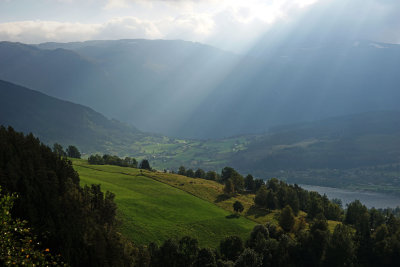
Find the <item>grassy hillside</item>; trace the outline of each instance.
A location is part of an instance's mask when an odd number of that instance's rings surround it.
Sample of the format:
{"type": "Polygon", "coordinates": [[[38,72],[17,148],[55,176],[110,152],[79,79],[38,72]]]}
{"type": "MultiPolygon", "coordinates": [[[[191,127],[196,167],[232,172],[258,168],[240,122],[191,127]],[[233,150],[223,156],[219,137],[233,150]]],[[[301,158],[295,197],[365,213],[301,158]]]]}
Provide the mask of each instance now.
{"type": "MultiPolygon", "coordinates": [[[[122,221],[122,233],[139,244],[147,244],[151,242],[159,243],[171,237],[179,238],[188,235],[197,238],[201,246],[208,246],[215,247],[224,236],[237,235],[245,239],[256,224],[264,224],[268,222],[277,225],[280,211],[269,212],[254,207],[254,194],[245,194],[226,199],[223,194],[223,186],[217,182],[201,179],[190,178],[180,175],[156,172],[141,171],[137,169],[106,165],[90,165],[84,160],[73,159],[74,168],[78,171],[82,184],[101,184],[104,191],[108,190],[116,194],[116,200],[122,221]],[[232,205],[238,199],[245,207],[241,217],[234,216],[232,205]]],[[[329,221],[329,227],[332,231],[339,222],[329,221]]],[[[298,217],[305,217],[306,213],[300,212],[298,217]]]]}
{"type": "Polygon", "coordinates": [[[201,246],[216,247],[223,236],[236,235],[246,238],[256,223],[243,217],[237,218],[232,218],[231,213],[207,201],[201,199],[186,192],[149,178],[149,173],[145,171],[141,174],[139,170],[114,166],[90,166],[83,160],[73,160],[74,167],[79,173],[82,184],[101,184],[103,190],[109,190],[116,194],[116,202],[120,211],[120,215],[123,221],[122,231],[125,235],[139,244],[147,244],[151,242],[160,243],[169,238],[179,238],[187,235],[197,238],[201,246]]]}

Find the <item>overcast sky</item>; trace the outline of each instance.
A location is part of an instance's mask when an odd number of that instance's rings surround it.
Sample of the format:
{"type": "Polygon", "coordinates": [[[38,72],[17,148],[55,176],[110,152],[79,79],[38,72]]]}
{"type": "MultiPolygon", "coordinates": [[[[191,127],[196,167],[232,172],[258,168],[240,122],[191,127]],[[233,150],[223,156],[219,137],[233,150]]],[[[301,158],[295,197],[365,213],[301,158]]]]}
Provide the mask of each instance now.
{"type": "Polygon", "coordinates": [[[80,41],[95,39],[120,39],[135,38],[158,39],[180,39],[205,43],[224,49],[242,53],[261,37],[268,39],[269,32],[274,29],[290,28],[290,32],[297,32],[330,35],[355,39],[359,38],[392,43],[400,43],[400,0],[165,0],[161,1],[149,0],[0,0],[0,41],[16,41],[28,43],[80,41]]]}

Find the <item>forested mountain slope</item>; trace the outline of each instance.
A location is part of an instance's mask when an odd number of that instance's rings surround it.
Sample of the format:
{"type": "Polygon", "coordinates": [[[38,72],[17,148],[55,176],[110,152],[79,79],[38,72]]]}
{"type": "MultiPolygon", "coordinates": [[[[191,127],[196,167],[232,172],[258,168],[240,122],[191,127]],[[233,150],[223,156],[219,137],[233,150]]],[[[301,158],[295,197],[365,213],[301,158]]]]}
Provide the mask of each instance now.
{"type": "Polygon", "coordinates": [[[66,145],[72,144],[76,145],[85,152],[106,151],[111,148],[114,149],[125,142],[130,142],[138,138],[142,137],[142,134],[135,128],[114,120],[110,120],[99,113],[87,107],[51,97],[39,92],[35,91],[4,81],[0,81],[0,124],[5,126],[9,125],[20,131],[27,133],[32,132],[44,142],[50,144],[56,142],[66,145]]]}

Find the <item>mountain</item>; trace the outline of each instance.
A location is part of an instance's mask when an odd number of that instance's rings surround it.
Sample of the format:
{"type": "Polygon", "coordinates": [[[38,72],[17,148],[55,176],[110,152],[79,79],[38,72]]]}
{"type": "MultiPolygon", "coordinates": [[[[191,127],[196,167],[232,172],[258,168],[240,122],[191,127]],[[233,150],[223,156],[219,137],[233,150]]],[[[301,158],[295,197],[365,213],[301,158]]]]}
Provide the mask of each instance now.
{"type": "Polygon", "coordinates": [[[112,152],[120,146],[124,146],[128,143],[143,137],[144,135],[135,128],[114,120],[108,119],[99,113],[87,107],[51,97],[39,92],[4,81],[0,81],[0,124],[6,126],[11,126],[17,130],[27,133],[32,132],[44,142],[51,145],[56,142],[60,143],[65,146],[70,145],[76,145],[83,151],[87,153],[99,151],[104,152],[112,152]]]}
{"type": "Polygon", "coordinates": [[[232,165],[240,169],[272,171],[285,170],[330,169],[345,169],[384,164],[398,163],[400,159],[400,111],[388,111],[386,112],[371,112],[348,116],[337,117],[310,123],[277,127],[267,134],[259,136],[244,150],[239,151],[233,156],[232,165]]]}
{"type": "MultiPolygon", "coordinates": [[[[399,110],[398,102],[400,98],[398,70],[400,66],[400,46],[369,42],[311,45],[300,45],[288,43],[284,46],[271,47],[265,50],[259,49],[258,54],[254,51],[231,71],[230,75],[219,84],[219,90],[215,90],[203,101],[209,105],[207,109],[198,109],[194,111],[190,121],[202,126],[207,122],[209,128],[218,133],[225,132],[226,136],[248,132],[260,132],[281,124],[289,124],[323,119],[336,116],[348,115],[378,110],[399,110]]],[[[198,130],[193,124],[187,126],[192,131],[198,130]]]]}
{"type": "Polygon", "coordinates": [[[202,100],[221,78],[225,76],[229,69],[237,60],[237,56],[212,47],[196,43],[180,41],[151,40],[119,40],[117,41],[90,41],[86,42],[61,44],[57,43],[48,43],[35,46],[30,46],[17,43],[0,43],[0,79],[6,80],[17,83],[53,96],[88,106],[106,115],[134,125],[142,130],[180,136],[180,132],[194,105],[202,100]],[[9,57],[10,51],[19,57],[9,57]],[[10,69],[9,65],[16,66],[10,69]]]}
{"type": "MultiPolygon", "coordinates": [[[[72,51],[64,49],[42,50],[32,46],[19,43],[4,42],[0,42],[0,79],[12,82],[44,93],[52,96],[71,101],[75,99],[86,99],[86,105],[91,105],[95,103],[101,102],[107,97],[109,97],[108,90],[110,86],[103,71],[93,62],[72,51]]],[[[81,101],[74,101],[79,103],[81,101]]]]}
{"type": "Polygon", "coordinates": [[[400,111],[377,111],[325,119],[321,121],[276,127],[267,134],[255,136],[245,148],[229,155],[228,164],[235,167],[243,173],[250,173],[264,178],[275,177],[286,180],[292,183],[309,184],[337,187],[350,187],[359,189],[374,190],[400,194],[400,111]]]}
{"type": "Polygon", "coordinates": [[[138,40],[92,41],[72,43],[48,43],[32,46],[15,43],[0,43],[0,78],[23,85],[50,95],[88,106],[108,116],[132,124],[145,131],[186,138],[219,138],[244,134],[264,132],[277,125],[298,123],[379,110],[398,110],[400,80],[397,71],[400,67],[400,46],[361,40],[338,40],[323,43],[310,40],[293,43],[289,37],[283,43],[260,42],[246,55],[237,55],[194,42],[158,40],[138,40]]]}

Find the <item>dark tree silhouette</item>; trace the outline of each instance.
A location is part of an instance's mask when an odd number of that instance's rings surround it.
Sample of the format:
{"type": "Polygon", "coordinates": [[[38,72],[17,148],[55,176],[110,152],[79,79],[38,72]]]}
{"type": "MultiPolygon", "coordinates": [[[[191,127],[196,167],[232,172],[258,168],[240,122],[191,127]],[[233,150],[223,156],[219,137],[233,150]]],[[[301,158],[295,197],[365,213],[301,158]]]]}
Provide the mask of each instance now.
{"type": "Polygon", "coordinates": [[[66,151],[67,152],[67,156],[72,158],[76,158],[80,159],[81,158],[81,154],[78,149],[78,148],[72,145],[68,146],[68,147],[66,151]]]}
{"type": "Polygon", "coordinates": [[[236,213],[240,213],[243,212],[244,208],[243,204],[239,201],[237,201],[233,204],[233,208],[236,213]]]}
{"type": "Polygon", "coordinates": [[[288,204],[286,207],[282,209],[279,221],[279,225],[283,228],[281,229],[285,230],[286,232],[290,232],[292,230],[295,223],[295,218],[292,209],[288,204]]]}
{"type": "Polygon", "coordinates": [[[66,153],[61,145],[57,143],[54,143],[53,148],[53,152],[60,156],[66,156],[66,153]]]}
{"type": "Polygon", "coordinates": [[[151,168],[148,160],[147,159],[143,159],[139,165],[139,168],[142,169],[151,170],[151,168]]]}

